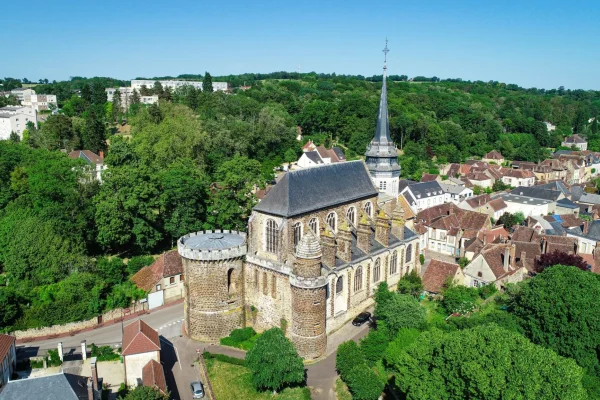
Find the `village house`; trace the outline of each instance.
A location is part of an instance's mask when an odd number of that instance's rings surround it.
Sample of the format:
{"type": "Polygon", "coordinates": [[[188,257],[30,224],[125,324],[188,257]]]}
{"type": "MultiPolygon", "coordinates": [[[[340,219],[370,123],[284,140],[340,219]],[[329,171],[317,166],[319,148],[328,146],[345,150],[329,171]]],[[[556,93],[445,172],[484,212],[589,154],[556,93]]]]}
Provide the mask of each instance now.
{"type": "Polygon", "coordinates": [[[158,333],[142,320],[137,320],[125,326],[123,331],[122,348],[123,361],[125,369],[125,381],[127,385],[135,386],[139,386],[143,384],[143,369],[152,359],[160,364],[160,357],[161,345],[158,333]]]}
{"type": "Polygon", "coordinates": [[[535,185],[535,176],[533,172],[529,170],[513,169],[508,169],[502,177],[502,182],[507,185],[514,186],[522,186],[527,187],[535,185]]]}
{"type": "Polygon", "coordinates": [[[503,243],[510,235],[503,225],[499,225],[491,228],[480,230],[474,238],[467,240],[464,244],[464,250],[462,256],[466,258],[470,261],[487,245],[493,243],[503,243]]]}
{"type": "Polygon", "coordinates": [[[494,244],[486,245],[481,251],[463,270],[465,277],[465,285],[471,287],[479,287],[494,283],[500,290],[507,283],[516,283],[528,276],[528,271],[527,267],[531,262],[527,257],[525,250],[518,254],[516,244],[506,244],[494,244]]]}
{"type": "Polygon", "coordinates": [[[485,204],[483,208],[484,212],[488,214],[494,221],[498,221],[507,210],[508,206],[502,198],[495,198],[485,204]]]}
{"type": "Polygon", "coordinates": [[[520,186],[513,189],[510,193],[521,196],[534,198],[546,200],[550,201],[555,202],[566,197],[562,191],[551,189],[545,187],[537,186],[530,187],[520,186]]]}
{"type": "Polygon", "coordinates": [[[507,204],[506,212],[513,214],[520,212],[526,217],[540,215],[546,215],[555,211],[556,203],[550,200],[539,199],[527,196],[522,196],[510,193],[504,193],[499,196],[507,204]]]}
{"type": "Polygon", "coordinates": [[[458,264],[445,262],[437,259],[432,259],[427,267],[422,277],[423,287],[426,292],[433,295],[441,293],[447,283],[451,282],[457,285],[464,285],[465,277],[462,270],[458,264]]]}
{"type": "Polygon", "coordinates": [[[102,183],[102,174],[108,167],[104,162],[104,156],[103,151],[98,155],[89,150],[74,150],[68,154],[68,157],[72,159],[82,159],[87,165],[85,171],[91,178],[96,180],[102,183]]]}
{"type": "Polygon", "coordinates": [[[570,148],[574,146],[580,150],[582,151],[587,150],[587,141],[577,134],[573,134],[575,135],[565,137],[565,138],[562,143],[561,141],[561,146],[570,148]]]}
{"type": "Polygon", "coordinates": [[[437,181],[433,181],[429,182],[422,182],[410,184],[400,191],[407,200],[412,210],[416,213],[427,208],[444,203],[446,200],[447,195],[443,191],[440,185],[437,181]]]}
{"type": "Polygon", "coordinates": [[[438,183],[445,195],[445,202],[451,202],[457,204],[473,196],[473,190],[464,186],[460,186],[458,185],[445,183],[444,181],[438,183]]]}
{"type": "Polygon", "coordinates": [[[475,196],[471,197],[459,203],[458,206],[460,208],[469,211],[473,211],[481,213],[486,213],[485,205],[492,200],[491,196],[488,194],[481,194],[483,195],[475,196]]]}
{"type": "Polygon", "coordinates": [[[303,153],[297,163],[297,168],[306,168],[324,164],[328,164],[347,161],[345,155],[342,149],[338,147],[332,147],[331,149],[327,149],[322,145],[316,146],[310,140],[303,148],[303,153]]]}
{"type": "Polygon", "coordinates": [[[162,254],[149,266],[144,267],[132,276],[132,280],[138,288],[148,292],[148,302],[149,310],[182,298],[184,287],[184,277],[181,257],[175,249],[162,254]]]}
{"type": "Polygon", "coordinates": [[[16,358],[15,337],[10,335],[0,334],[0,390],[4,386],[10,381],[16,366],[16,358]]]}
{"type": "Polygon", "coordinates": [[[492,151],[488,153],[483,156],[482,161],[490,163],[494,163],[500,165],[502,165],[505,161],[504,156],[499,152],[495,150],[492,150],[492,151]]]}

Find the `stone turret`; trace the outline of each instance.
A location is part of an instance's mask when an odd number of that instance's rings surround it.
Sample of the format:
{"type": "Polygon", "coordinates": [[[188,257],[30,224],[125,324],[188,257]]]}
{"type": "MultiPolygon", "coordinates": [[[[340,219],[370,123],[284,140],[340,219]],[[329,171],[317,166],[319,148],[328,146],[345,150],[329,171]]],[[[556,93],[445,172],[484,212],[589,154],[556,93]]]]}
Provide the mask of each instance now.
{"type": "Polygon", "coordinates": [[[404,209],[398,204],[393,211],[392,220],[392,234],[401,240],[404,240],[404,233],[405,221],[404,217],[405,213],[404,209]]]}
{"type": "Polygon", "coordinates": [[[384,246],[387,247],[389,246],[389,237],[390,229],[388,219],[384,211],[380,210],[377,217],[376,228],[376,240],[384,246]]]}
{"type": "Polygon", "coordinates": [[[322,253],[319,241],[310,229],[302,238],[296,248],[296,263],[290,276],[292,311],[292,321],[290,337],[295,345],[300,356],[306,359],[314,359],[325,353],[327,343],[326,328],[326,291],[327,279],[320,274],[322,253]]]}
{"type": "Polygon", "coordinates": [[[346,222],[342,221],[339,226],[337,238],[337,257],[347,262],[350,262],[352,253],[351,249],[352,247],[352,235],[350,230],[346,222]]]}
{"type": "Polygon", "coordinates": [[[333,234],[327,225],[323,231],[321,236],[322,256],[322,263],[328,267],[332,268],[335,267],[335,263],[337,248],[333,234]]]}
{"type": "Polygon", "coordinates": [[[184,283],[185,297],[185,324],[186,332],[192,339],[209,342],[215,342],[222,337],[227,336],[234,329],[244,327],[242,265],[246,250],[246,234],[242,232],[222,230],[198,232],[186,235],[177,241],[178,251],[182,258],[185,279],[184,283]]]}
{"type": "Polygon", "coordinates": [[[363,214],[359,223],[357,231],[357,247],[365,253],[368,254],[370,253],[370,240],[371,230],[367,218],[365,214],[363,214]]]}

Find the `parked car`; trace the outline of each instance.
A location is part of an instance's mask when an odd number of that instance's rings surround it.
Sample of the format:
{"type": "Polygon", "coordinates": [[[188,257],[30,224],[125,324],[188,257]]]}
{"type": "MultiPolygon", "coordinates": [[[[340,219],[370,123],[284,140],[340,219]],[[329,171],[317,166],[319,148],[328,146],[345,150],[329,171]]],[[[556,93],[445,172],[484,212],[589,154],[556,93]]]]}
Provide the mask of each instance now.
{"type": "Polygon", "coordinates": [[[367,322],[371,320],[371,313],[367,312],[361,312],[352,322],[352,324],[355,326],[360,326],[367,322]]]}
{"type": "Polygon", "coordinates": [[[195,381],[190,384],[191,389],[193,397],[193,399],[199,399],[204,398],[205,395],[202,383],[199,381],[195,381]]]}

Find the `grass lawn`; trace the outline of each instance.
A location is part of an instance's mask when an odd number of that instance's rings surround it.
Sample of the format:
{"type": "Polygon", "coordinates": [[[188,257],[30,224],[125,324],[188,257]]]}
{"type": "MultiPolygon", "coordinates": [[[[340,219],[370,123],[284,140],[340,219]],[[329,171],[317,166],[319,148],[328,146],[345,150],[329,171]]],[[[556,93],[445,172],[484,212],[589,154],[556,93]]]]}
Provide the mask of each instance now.
{"type": "Polygon", "coordinates": [[[270,399],[277,400],[311,400],[310,392],[308,388],[300,388],[286,389],[275,395],[271,392],[257,392],[252,385],[251,380],[251,373],[248,368],[219,361],[212,359],[207,359],[206,363],[209,376],[216,399],[233,399],[256,400],[270,399]]]}
{"type": "Polygon", "coordinates": [[[335,387],[336,397],[337,400],[352,400],[352,396],[346,384],[338,377],[336,381],[335,387]]]}

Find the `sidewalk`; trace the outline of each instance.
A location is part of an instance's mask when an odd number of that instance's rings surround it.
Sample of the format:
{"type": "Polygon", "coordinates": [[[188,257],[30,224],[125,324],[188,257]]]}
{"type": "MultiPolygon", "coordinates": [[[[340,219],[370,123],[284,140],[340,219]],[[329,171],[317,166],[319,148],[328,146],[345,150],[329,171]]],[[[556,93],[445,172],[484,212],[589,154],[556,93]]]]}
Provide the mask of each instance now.
{"type": "Polygon", "coordinates": [[[149,310],[140,311],[138,312],[129,314],[123,317],[104,322],[91,327],[71,332],[66,332],[62,334],[38,336],[28,338],[24,338],[16,340],[16,344],[28,344],[28,343],[74,336],[86,332],[94,331],[96,329],[113,325],[126,321],[137,318],[142,315],[150,314],[163,309],[178,305],[183,303],[184,299],[183,298],[171,303],[149,310]]]}

